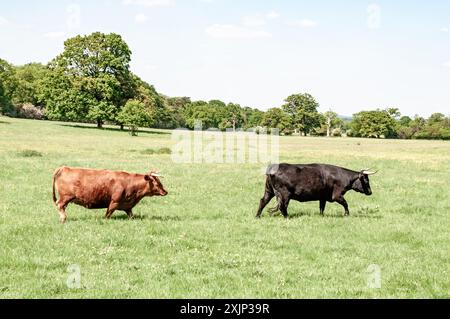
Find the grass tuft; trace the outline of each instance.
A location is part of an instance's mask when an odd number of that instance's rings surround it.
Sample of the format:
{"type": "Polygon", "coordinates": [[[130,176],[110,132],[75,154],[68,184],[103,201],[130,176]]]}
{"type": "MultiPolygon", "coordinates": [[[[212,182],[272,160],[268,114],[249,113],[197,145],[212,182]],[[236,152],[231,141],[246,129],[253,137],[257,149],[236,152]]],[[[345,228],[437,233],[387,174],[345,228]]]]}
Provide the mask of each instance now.
{"type": "Polygon", "coordinates": [[[25,150],[18,152],[18,156],[23,157],[29,158],[32,157],[43,157],[43,154],[37,151],[33,150],[25,150]]]}
{"type": "Polygon", "coordinates": [[[150,149],[152,148],[145,149],[141,151],[141,154],[146,155],[153,155],[157,154],[164,155],[170,155],[171,153],[171,149],[166,147],[158,149],[150,149]]]}

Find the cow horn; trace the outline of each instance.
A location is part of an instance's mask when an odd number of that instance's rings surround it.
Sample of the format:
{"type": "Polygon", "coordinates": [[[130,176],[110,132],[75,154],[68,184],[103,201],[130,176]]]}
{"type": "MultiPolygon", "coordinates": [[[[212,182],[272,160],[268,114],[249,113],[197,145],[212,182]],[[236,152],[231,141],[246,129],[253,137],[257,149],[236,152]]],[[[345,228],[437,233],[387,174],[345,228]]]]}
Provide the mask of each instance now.
{"type": "Polygon", "coordinates": [[[150,175],[154,177],[162,177],[162,175],[160,173],[152,172],[150,175]]]}
{"type": "Polygon", "coordinates": [[[365,175],[373,175],[377,173],[379,171],[371,171],[368,169],[364,170],[361,172],[365,175]]]}

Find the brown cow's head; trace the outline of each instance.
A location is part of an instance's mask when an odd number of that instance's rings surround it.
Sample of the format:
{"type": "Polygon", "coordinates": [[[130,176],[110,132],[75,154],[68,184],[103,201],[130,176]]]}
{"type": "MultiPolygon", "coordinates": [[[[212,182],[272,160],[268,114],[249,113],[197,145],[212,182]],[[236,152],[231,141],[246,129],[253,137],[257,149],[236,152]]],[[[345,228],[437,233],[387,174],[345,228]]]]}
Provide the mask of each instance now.
{"type": "Polygon", "coordinates": [[[145,180],[148,181],[149,185],[149,196],[166,196],[168,193],[164,188],[162,184],[159,179],[160,175],[155,171],[152,171],[146,175],[145,176],[145,180]]]}

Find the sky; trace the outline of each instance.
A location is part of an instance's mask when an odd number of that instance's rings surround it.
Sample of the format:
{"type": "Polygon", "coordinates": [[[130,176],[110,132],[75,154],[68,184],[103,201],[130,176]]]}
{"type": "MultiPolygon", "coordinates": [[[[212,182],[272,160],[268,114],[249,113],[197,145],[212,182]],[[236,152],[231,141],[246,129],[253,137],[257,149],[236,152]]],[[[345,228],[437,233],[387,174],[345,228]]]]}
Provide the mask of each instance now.
{"type": "Polygon", "coordinates": [[[0,2],[0,58],[17,65],[33,62],[47,63],[62,51],[64,40],[78,34],[88,34],[95,31],[119,33],[132,49],[132,71],[151,84],[161,93],[171,96],[188,96],[195,100],[218,99],[264,110],[281,106],[288,96],[295,93],[311,93],[320,104],[320,111],[332,110],[342,115],[351,115],[362,110],[392,107],[398,107],[402,114],[428,116],[435,111],[450,115],[450,0],[398,0],[394,1],[334,0],[303,1],[298,0],[142,0],[52,1],[48,0],[34,1],[17,0],[0,2]]]}

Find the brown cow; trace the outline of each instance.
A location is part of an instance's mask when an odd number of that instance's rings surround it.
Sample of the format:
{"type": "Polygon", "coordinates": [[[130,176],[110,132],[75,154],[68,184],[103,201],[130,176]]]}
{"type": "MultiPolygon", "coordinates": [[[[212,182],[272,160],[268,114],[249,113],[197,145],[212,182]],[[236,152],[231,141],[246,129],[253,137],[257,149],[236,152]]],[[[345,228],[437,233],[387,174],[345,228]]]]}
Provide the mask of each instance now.
{"type": "Polygon", "coordinates": [[[129,218],[133,217],[132,208],[139,203],[142,198],[149,196],[165,196],[168,194],[161,183],[156,172],[152,171],[146,175],[115,171],[105,170],[98,170],[75,168],[71,168],[63,166],[57,169],[53,176],[53,200],[59,211],[61,224],[65,222],[67,218],[65,210],[69,203],[71,202],[89,209],[98,209],[107,208],[105,218],[109,219],[115,210],[122,210],[126,212],[129,218]],[[59,201],[56,197],[55,185],[59,195],[59,201]]]}

